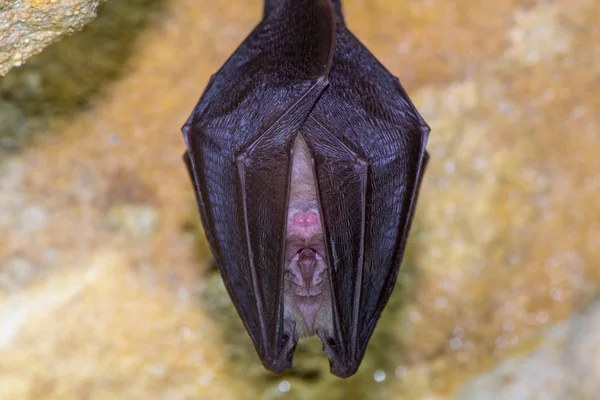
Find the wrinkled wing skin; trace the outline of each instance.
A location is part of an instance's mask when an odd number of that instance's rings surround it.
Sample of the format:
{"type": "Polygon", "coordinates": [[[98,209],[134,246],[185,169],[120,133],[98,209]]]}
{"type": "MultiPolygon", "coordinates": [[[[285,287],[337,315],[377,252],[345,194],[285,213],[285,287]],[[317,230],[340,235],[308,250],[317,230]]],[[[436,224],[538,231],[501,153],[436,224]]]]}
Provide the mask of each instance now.
{"type": "Polygon", "coordinates": [[[283,330],[283,265],[292,144],[298,132],[326,85],[333,52],[333,16],[331,6],[327,0],[281,0],[276,7],[270,8],[266,16],[218,72],[214,75],[192,114],[182,129],[187,146],[186,163],[193,181],[202,220],[210,246],[228,291],[252,339],[263,364],[276,373],[291,368],[295,341],[283,330]]]}
{"type": "Polygon", "coordinates": [[[362,361],[369,339],[394,287],[411,223],[420,182],[427,160],[425,149],[429,128],[411,102],[400,84],[342,24],[337,24],[333,66],[329,78],[330,84],[321,97],[304,125],[303,132],[312,153],[331,276],[331,292],[333,296],[334,336],[325,342],[325,350],[330,359],[332,373],[344,377],[354,374],[362,361]]]}

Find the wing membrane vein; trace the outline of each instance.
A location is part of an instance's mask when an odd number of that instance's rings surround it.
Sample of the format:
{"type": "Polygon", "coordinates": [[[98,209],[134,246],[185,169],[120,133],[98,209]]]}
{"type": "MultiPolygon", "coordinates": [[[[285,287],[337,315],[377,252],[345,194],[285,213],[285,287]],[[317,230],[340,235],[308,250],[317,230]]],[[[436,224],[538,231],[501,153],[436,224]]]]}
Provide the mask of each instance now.
{"type": "Polygon", "coordinates": [[[254,296],[256,301],[257,310],[259,314],[259,321],[261,332],[261,339],[265,352],[268,347],[267,344],[267,328],[265,325],[265,315],[263,307],[262,296],[255,266],[250,234],[250,230],[248,214],[247,193],[246,195],[247,186],[246,188],[245,169],[244,164],[246,160],[245,154],[236,158],[238,173],[240,179],[241,193],[243,212],[244,226],[248,258],[251,275],[254,296]]]}
{"type": "Polygon", "coordinates": [[[355,285],[353,313],[353,322],[351,342],[351,355],[353,359],[356,358],[356,350],[358,341],[359,315],[362,293],[362,288],[364,275],[365,259],[366,225],[366,214],[368,167],[368,163],[361,159],[355,161],[356,166],[359,171],[359,175],[361,191],[361,216],[360,229],[359,250],[357,264],[357,273],[355,285]]]}

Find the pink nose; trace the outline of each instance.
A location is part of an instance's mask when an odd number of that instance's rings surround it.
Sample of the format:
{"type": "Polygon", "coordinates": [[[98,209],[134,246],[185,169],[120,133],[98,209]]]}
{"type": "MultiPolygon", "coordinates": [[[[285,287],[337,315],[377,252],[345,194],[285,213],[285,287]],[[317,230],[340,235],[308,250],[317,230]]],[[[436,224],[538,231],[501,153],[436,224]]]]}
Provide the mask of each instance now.
{"type": "Polygon", "coordinates": [[[304,227],[310,227],[318,222],[318,217],[316,213],[312,211],[308,211],[304,212],[303,211],[299,212],[296,212],[293,217],[293,224],[304,227]]]}
{"type": "Polygon", "coordinates": [[[290,213],[287,230],[288,235],[293,235],[303,239],[308,240],[316,234],[321,233],[321,226],[318,211],[314,210],[309,210],[307,211],[294,211],[290,213]]]}

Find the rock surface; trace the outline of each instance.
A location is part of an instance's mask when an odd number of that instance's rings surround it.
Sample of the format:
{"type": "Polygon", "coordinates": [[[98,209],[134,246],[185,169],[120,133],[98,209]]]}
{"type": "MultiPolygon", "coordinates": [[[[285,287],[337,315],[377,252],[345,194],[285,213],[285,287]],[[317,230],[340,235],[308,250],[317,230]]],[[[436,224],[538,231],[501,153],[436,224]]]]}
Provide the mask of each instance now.
{"type": "Polygon", "coordinates": [[[477,377],[458,393],[457,399],[466,400],[525,400],[534,398],[548,400],[576,399],[587,400],[598,399],[600,392],[600,323],[600,302],[595,302],[582,313],[578,313],[565,322],[548,329],[540,338],[541,343],[527,356],[515,357],[502,362],[497,368],[482,376],[477,377]]]}
{"type": "Polygon", "coordinates": [[[0,76],[4,76],[13,67],[22,65],[28,58],[40,52],[46,47],[60,38],[81,29],[88,23],[96,17],[96,8],[101,0],[0,0],[0,76]]]}
{"type": "MultiPolygon", "coordinates": [[[[516,390],[521,372],[529,377],[528,390],[541,390],[556,373],[556,357],[566,357],[560,371],[583,398],[594,391],[597,344],[594,306],[584,309],[600,291],[600,224],[600,79],[600,4],[593,0],[499,0],[495,2],[393,0],[344,1],[349,27],[401,81],[433,129],[429,145],[431,157],[399,283],[376,330],[358,375],[343,382],[331,376],[317,340],[302,342],[296,354],[296,368],[290,373],[276,378],[263,369],[221,283],[201,234],[191,186],[180,157],[184,146],[179,130],[209,79],[257,22],[262,8],[258,0],[238,4],[204,0],[158,2],[164,11],[132,35],[110,35],[120,25],[94,29],[102,14],[87,29],[56,44],[61,50],[44,52],[0,81],[0,121],[10,121],[11,133],[0,132],[0,262],[0,398],[78,399],[83,398],[248,399],[263,398],[383,398],[426,399],[478,398],[498,389],[495,377],[513,376],[516,390]],[[84,49],[108,49],[96,57],[81,58],[84,49]],[[525,359],[538,363],[539,374],[528,375],[525,359]]],[[[138,7],[118,12],[121,2],[107,2],[103,7],[114,17],[136,18],[156,8],[157,1],[132,0],[138,7]]]]}

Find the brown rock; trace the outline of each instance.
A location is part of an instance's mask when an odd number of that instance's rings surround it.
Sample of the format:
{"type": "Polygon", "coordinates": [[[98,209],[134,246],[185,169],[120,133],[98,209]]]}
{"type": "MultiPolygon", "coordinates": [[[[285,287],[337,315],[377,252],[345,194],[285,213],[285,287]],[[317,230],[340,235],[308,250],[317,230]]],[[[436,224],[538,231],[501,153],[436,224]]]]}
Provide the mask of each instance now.
{"type": "Polygon", "coordinates": [[[0,76],[4,75],[13,67],[20,66],[30,57],[42,51],[45,47],[62,37],[81,29],[96,16],[96,8],[101,0],[70,0],[66,1],[48,0],[14,0],[14,1],[0,1],[0,76]]]}
{"type": "MultiPolygon", "coordinates": [[[[210,265],[206,247],[199,251],[189,220],[199,221],[191,185],[180,158],[184,146],[179,130],[213,72],[222,64],[260,17],[260,2],[239,3],[194,1],[166,3],[165,17],[125,47],[137,44],[121,77],[108,86],[83,114],[78,107],[67,124],[0,162],[0,269],[11,260],[27,260],[26,274],[10,269],[10,290],[0,288],[2,354],[0,365],[0,397],[13,398],[273,398],[283,395],[308,399],[316,392],[323,398],[449,398],[459,383],[517,352],[535,349],[537,337],[548,325],[568,317],[599,291],[600,227],[600,157],[600,85],[598,80],[600,5],[592,0],[570,0],[538,5],[533,1],[502,0],[493,3],[376,0],[372,2],[345,0],[349,26],[404,84],[433,129],[429,147],[432,158],[425,179],[400,283],[376,331],[358,376],[344,383],[328,376],[326,360],[315,341],[301,344],[294,373],[276,378],[263,370],[219,280],[210,265]],[[108,210],[120,204],[149,207],[161,220],[142,241],[107,223],[108,210]]],[[[70,76],[70,89],[85,85],[87,76],[70,76]]],[[[23,108],[37,101],[35,96],[18,105],[23,108]]],[[[50,119],[40,126],[53,127],[56,114],[50,119]]],[[[10,93],[22,93],[17,84],[10,93]]]]}

